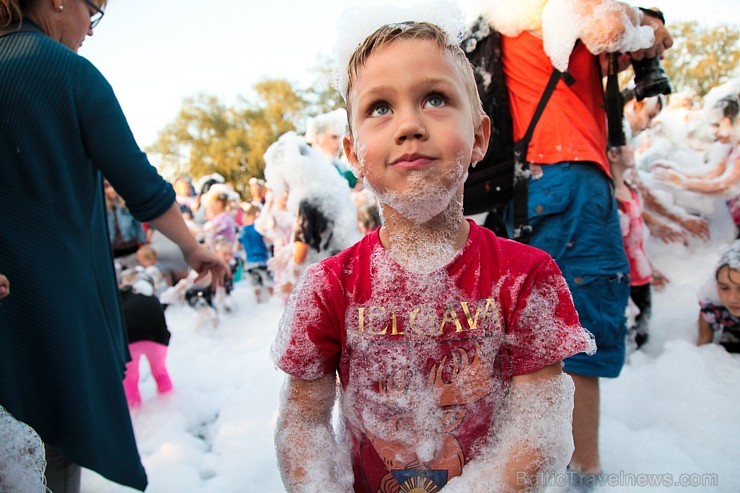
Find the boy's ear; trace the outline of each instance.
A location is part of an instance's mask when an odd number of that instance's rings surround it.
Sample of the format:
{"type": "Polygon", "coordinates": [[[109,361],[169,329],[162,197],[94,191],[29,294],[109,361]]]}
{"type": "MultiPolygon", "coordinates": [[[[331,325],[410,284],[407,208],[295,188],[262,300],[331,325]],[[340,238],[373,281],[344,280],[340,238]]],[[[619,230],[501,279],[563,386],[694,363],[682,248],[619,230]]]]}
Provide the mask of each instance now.
{"type": "Polygon", "coordinates": [[[482,160],[487,151],[489,143],[491,130],[491,125],[490,118],[485,114],[476,128],[474,135],[474,143],[472,151],[471,164],[482,160]]]}
{"type": "Polygon", "coordinates": [[[343,144],[344,152],[350,164],[353,169],[359,169],[359,160],[355,149],[353,137],[349,133],[343,137],[343,144]]]}

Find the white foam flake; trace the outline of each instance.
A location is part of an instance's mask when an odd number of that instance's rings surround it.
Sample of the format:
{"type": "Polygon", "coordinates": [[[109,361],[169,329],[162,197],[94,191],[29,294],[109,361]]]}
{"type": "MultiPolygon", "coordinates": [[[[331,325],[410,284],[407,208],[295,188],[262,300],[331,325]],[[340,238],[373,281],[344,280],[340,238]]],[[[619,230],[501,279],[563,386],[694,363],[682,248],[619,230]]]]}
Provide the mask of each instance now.
{"type": "Polygon", "coordinates": [[[629,52],[650,47],[654,41],[652,28],[645,26],[634,26],[627,11],[619,2],[612,0],[498,0],[487,2],[480,10],[496,30],[507,36],[515,37],[525,31],[541,33],[546,54],[550,57],[554,67],[561,71],[567,70],[569,59],[576,41],[580,39],[592,54],[599,54],[607,52],[629,52]]]}
{"type": "Polygon", "coordinates": [[[459,45],[467,29],[465,18],[458,3],[454,0],[429,0],[400,7],[387,4],[378,4],[349,8],[344,11],[337,24],[337,39],[335,47],[336,64],[333,75],[333,85],[345,99],[348,84],[347,67],[352,54],[359,45],[376,30],[384,25],[395,24],[402,26],[406,21],[427,22],[440,26],[447,35],[450,45],[459,45]]]}
{"type": "Polygon", "coordinates": [[[309,146],[303,138],[289,131],[269,147],[265,154],[265,177],[269,186],[277,196],[288,190],[287,210],[295,216],[302,201],[307,201],[314,205],[332,223],[331,231],[326,234],[332,236],[326,252],[339,251],[355,243],[361,237],[357,225],[357,214],[347,182],[326,160],[318,151],[309,146]]]}
{"type": "Polygon", "coordinates": [[[17,420],[0,405],[0,491],[7,493],[45,493],[44,474],[46,463],[43,443],[34,430],[25,424],[17,420]]]}
{"type": "Polygon", "coordinates": [[[454,164],[445,173],[441,173],[436,169],[414,170],[407,175],[405,189],[397,191],[377,189],[366,179],[364,184],[377,198],[380,204],[389,206],[401,215],[415,223],[422,224],[441,214],[447,210],[467,177],[467,167],[463,156],[459,156],[454,164]]]}

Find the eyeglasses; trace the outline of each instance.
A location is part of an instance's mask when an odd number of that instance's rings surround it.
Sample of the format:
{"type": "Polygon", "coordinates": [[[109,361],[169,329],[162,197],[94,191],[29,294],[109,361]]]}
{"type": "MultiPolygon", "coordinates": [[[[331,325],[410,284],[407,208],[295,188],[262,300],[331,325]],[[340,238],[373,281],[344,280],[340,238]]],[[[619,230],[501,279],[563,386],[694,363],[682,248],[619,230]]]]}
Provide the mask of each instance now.
{"type": "Polygon", "coordinates": [[[90,8],[95,11],[90,15],[90,29],[94,29],[100,22],[104,15],[104,11],[91,0],[83,0],[90,8]]]}

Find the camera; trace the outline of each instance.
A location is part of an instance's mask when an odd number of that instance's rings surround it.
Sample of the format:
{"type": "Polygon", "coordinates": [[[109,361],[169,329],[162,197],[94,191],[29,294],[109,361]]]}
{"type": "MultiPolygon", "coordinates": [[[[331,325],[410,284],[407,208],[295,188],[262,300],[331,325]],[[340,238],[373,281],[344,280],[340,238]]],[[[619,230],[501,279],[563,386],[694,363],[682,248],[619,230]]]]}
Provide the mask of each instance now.
{"type": "Polygon", "coordinates": [[[661,94],[666,95],[672,93],[672,88],[669,79],[660,63],[659,58],[657,57],[631,61],[635,74],[634,80],[635,86],[635,96],[638,102],[648,97],[656,96],[661,94]]]}

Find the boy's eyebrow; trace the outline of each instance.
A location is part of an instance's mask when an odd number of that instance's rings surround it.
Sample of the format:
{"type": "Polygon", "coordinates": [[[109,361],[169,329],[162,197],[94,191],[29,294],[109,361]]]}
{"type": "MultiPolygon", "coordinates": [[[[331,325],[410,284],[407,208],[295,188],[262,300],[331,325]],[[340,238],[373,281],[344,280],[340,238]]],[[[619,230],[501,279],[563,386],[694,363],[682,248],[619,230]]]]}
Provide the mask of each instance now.
{"type": "MultiPolygon", "coordinates": [[[[426,87],[436,85],[445,85],[454,86],[455,84],[451,78],[447,77],[430,77],[417,82],[416,86],[426,87]]],[[[398,86],[391,84],[384,84],[382,85],[371,86],[362,92],[363,95],[373,95],[377,93],[395,92],[398,86]]]]}

